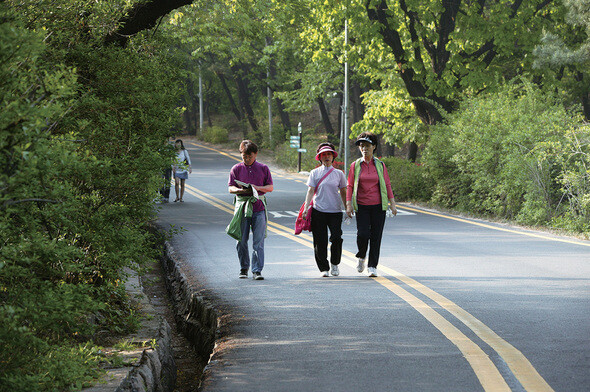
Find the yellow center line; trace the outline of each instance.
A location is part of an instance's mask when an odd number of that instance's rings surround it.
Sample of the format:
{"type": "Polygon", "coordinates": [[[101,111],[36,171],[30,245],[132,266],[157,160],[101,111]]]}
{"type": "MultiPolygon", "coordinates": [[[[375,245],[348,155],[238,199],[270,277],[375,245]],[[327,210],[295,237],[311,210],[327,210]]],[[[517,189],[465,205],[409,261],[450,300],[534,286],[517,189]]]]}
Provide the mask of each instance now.
{"type": "Polygon", "coordinates": [[[190,144],[199,147],[213,151],[237,161],[242,161],[242,159],[241,158],[219,150],[203,145],[192,142],[186,144],[190,144]]]}
{"type": "MultiPolygon", "coordinates": [[[[451,323],[424,302],[393,282],[383,277],[379,277],[374,280],[379,283],[402,299],[416,310],[458,348],[470,365],[484,389],[488,391],[511,391],[503,377],[484,351],[451,323]]],[[[285,226],[270,221],[268,230],[312,249],[314,244],[309,237],[301,238],[293,234],[293,230],[285,226]]],[[[226,212],[233,214],[230,204],[191,186],[186,186],[187,192],[196,196],[200,199],[226,212]]],[[[344,251],[343,263],[354,269],[355,257],[351,252],[344,251]]]]}
{"type": "Polygon", "coordinates": [[[430,215],[460,222],[478,226],[499,231],[502,231],[532,237],[548,240],[561,242],[585,246],[590,246],[590,242],[586,243],[579,241],[553,237],[522,231],[512,229],[508,229],[487,224],[456,217],[445,215],[424,210],[410,207],[402,203],[404,209],[405,209],[423,214],[430,215]]]}
{"type": "Polygon", "coordinates": [[[380,266],[381,270],[393,276],[423,294],[427,297],[434,301],[454,316],[470,329],[501,356],[524,388],[528,391],[554,391],[521,352],[499,336],[492,330],[482,322],[460,307],[445,297],[413,279],[385,266],[380,266]]]}

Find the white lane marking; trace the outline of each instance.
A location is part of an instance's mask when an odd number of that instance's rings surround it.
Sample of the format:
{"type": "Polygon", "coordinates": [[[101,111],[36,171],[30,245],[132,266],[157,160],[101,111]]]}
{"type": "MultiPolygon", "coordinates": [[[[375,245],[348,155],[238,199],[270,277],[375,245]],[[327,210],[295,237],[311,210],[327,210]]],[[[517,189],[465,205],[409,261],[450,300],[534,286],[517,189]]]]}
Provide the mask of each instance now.
{"type": "MultiPolygon", "coordinates": [[[[291,218],[295,217],[295,219],[298,215],[298,211],[268,211],[270,215],[271,214],[273,219],[278,218],[291,218]]],[[[418,215],[415,213],[406,211],[398,209],[398,216],[404,215],[408,216],[413,215],[418,215]]]]}

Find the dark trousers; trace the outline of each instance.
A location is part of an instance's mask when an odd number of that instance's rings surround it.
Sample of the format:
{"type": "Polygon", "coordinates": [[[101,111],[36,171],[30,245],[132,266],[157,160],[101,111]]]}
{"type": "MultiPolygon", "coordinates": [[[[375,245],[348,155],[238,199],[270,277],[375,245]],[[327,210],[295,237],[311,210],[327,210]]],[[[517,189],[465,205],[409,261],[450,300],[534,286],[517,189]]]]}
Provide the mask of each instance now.
{"type": "Polygon", "coordinates": [[[165,199],[169,199],[169,196],[171,187],[170,183],[172,174],[172,169],[170,168],[166,168],[162,173],[162,178],[164,178],[164,184],[160,191],[161,196],[165,198],[165,199]]]}
{"type": "Polygon", "coordinates": [[[377,205],[358,205],[358,211],[356,212],[357,232],[357,242],[358,252],[356,255],[357,258],[365,258],[367,254],[367,250],[369,247],[368,267],[376,268],[378,264],[380,252],[380,248],[386,215],[386,211],[383,211],[381,204],[377,205]]]}
{"type": "Polygon", "coordinates": [[[311,229],[313,237],[315,260],[320,271],[328,271],[329,267],[327,255],[328,239],[328,228],[330,232],[329,240],[331,243],[330,253],[331,251],[330,263],[336,265],[340,264],[342,252],[342,212],[332,213],[326,213],[318,211],[312,208],[311,211],[311,229]]]}

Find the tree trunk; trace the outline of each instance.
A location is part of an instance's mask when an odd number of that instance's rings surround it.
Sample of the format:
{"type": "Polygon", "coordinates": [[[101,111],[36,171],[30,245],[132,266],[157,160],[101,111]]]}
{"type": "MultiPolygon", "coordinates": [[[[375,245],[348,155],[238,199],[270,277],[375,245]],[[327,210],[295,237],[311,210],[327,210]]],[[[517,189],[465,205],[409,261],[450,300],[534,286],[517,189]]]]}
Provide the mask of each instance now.
{"type": "Polygon", "coordinates": [[[207,118],[207,122],[209,127],[211,127],[213,126],[211,117],[210,112],[210,106],[208,103],[204,105],[205,107],[205,114],[207,118]]]}
{"type": "Polygon", "coordinates": [[[242,121],[243,117],[242,113],[236,104],[234,99],[228,86],[224,75],[220,72],[216,72],[216,74],[220,80],[222,87],[225,92],[227,97],[230,104],[231,109],[235,116],[238,121],[242,121]]]}
{"type": "MultiPolygon", "coordinates": [[[[242,79],[241,73],[246,71],[243,67],[233,66],[232,69],[237,87],[240,105],[244,112],[252,130],[256,134],[258,134],[259,130],[257,122],[255,118],[254,112],[250,103],[250,95],[248,87],[246,80],[242,79]]],[[[247,137],[247,132],[244,128],[244,137],[247,137]]]]}
{"type": "Polygon", "coordinates": [[[353,120],[352,122],[353,124],[362,120],[363,116],[364,118],[365,108],[363,104],[361,96],[363,92],[361,87],[358,82],[354,82],[352,86],[352,94],[353,120]]]}
{"type": "Polygon", "coordinates": [[[383,155],[389,157],[394,157],[395,155],[395,146],[390,144],[385,144],[384,142],[383,149],[383,155]]]}
{"type": "Polygon", "coordinates": [[[415,142],[410,142],[407,156],[407,159],[412,162],[415,162],[417,158],[418,146],[415,142]]]}
{"type": "Polygon", "coordinates": [[[332,125],[329,117],[329,113],[326,107],[325,102],[323,98],[317,98],[317,102],[319,107],[321,118],[324,125],[325,130],[328,135],[329,138],[334,135],[336,134],[332,125]]]}
{"type": "Polygon", "coordinates": [[[189,122],[189,135],[197,135],[197,126],[198,122],[197,120],[196,113],[198,113],[198,102],[195,106],[195,98],[193,82],[189,78],[186,83],[188,98],[187,96],[186,108],[186,112],[184,112],[189,114],[185,117],[189,122]]]}
{"type": "MultiPolygon", "coordinates": [[[[366,9],[369,19],[379,24],[381,35],[385,44],[389,46],[395,58],[398,68],[397,72],[404,84],[418,116],[424,124],[431,125],[442,120],[442,116],[434,104],[429,102],[430,100],[435,102],[447,111],[452,112],[455,106],[455,102],[433,94],[429,94],[429,100],[425,99],[427,91],[426,86],[420,82],[416,76],[416,71],[408,65],[406,50],[403,45],[398,31],[389,25],[389,9],[386,1],[382,0],[375,8],[371,8],[371,2],[367,1],[366,9]]],[[[456,15],[458,11],[458,4],[449,4],[442,13],[439,28],[439,41],[437,46],[430,42],[425,42],[426,49],[434,62],[434,72],[438,75],[442,74],[449,59],[449,54],[444,44],[448,41],[450,33],[454,32],[456,15]]],[[[414,49],[417,58],[421,58],[419,46],[420,38],[417,34],[415,28],[416,21],[413,13],[404,8],[410,27],[411,40],[417,44],[414,49]]],[[[407,158],[413,161],[417,158],[417,147],[416,143],[411,143],[407,158]]],[[[493,46],[491,46],[488,55],[493,51],[493,46]]]]}
{"type": "MultiPolygon", "coordinates": [[[[590,93],[588,89],[584,89],[581,94],[581,99],[584,116],[586,121],[590,121],[590,93]]],[[[575,80],[581,83],[580,84],[580,85],[584,85],[583,84],[584,74],[581,72],[577,72],[575,76],[575,80]]]]}
{"type": "Polygon", "coordinates": [[[275,98],[275,100],[281,121],[283,125],[284,134],[283,136],[287,134],[290,134],[291,130],[291,126],[289,113],[285,111],[284,105],[282,100],[277,98],[275,98]]]}
{"type": "Polygon", "coordinates": [[[337,125],[338,123],[337,130],[337,136],[336,140],[340,141],[340,137],[343,125],[343,102],[344,96],[343,98],[343,93],[339,92],[338,95],[339,102],[338,109],[338,116],[337,125]]]}
{"type": "Polygon", "coordinates": [[[184,121],[187,132],[189,135],[193,135],[194,134],[194,130],[192,127],[191,115],[189,110],[187,109],[188,110],[184,111],[183,116],[184,121]]]}
{"type": "MultiPolygon", "coordinates": [[[[273,95],[277,108],[283,127],[283,138],[286,134],[290,134],[291,130],[290,116],[286,111],[282,100],[278,98],[274,95],[275,89],[272,82],[276,80],[276,65],[273,57],[269,66],[269,75],[270,79],[268,82],[273,93],[273,95]]],[[[266,41],[268,46],[272,43],[270,38],[267,37],[266,41]]]]}

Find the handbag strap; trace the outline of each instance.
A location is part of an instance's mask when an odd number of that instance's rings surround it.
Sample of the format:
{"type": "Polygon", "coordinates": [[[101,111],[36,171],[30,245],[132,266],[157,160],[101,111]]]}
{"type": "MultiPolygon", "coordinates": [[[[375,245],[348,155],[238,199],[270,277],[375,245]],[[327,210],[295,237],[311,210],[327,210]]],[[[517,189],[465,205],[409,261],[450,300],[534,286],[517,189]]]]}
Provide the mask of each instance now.
{"type": "Polygon", "coordinates": [[[333,166],[318,182],[316,185],[314,193],[314,196],[316,192],[317,194],[317,190],[320,184],[334,169],[333,166]]]}

